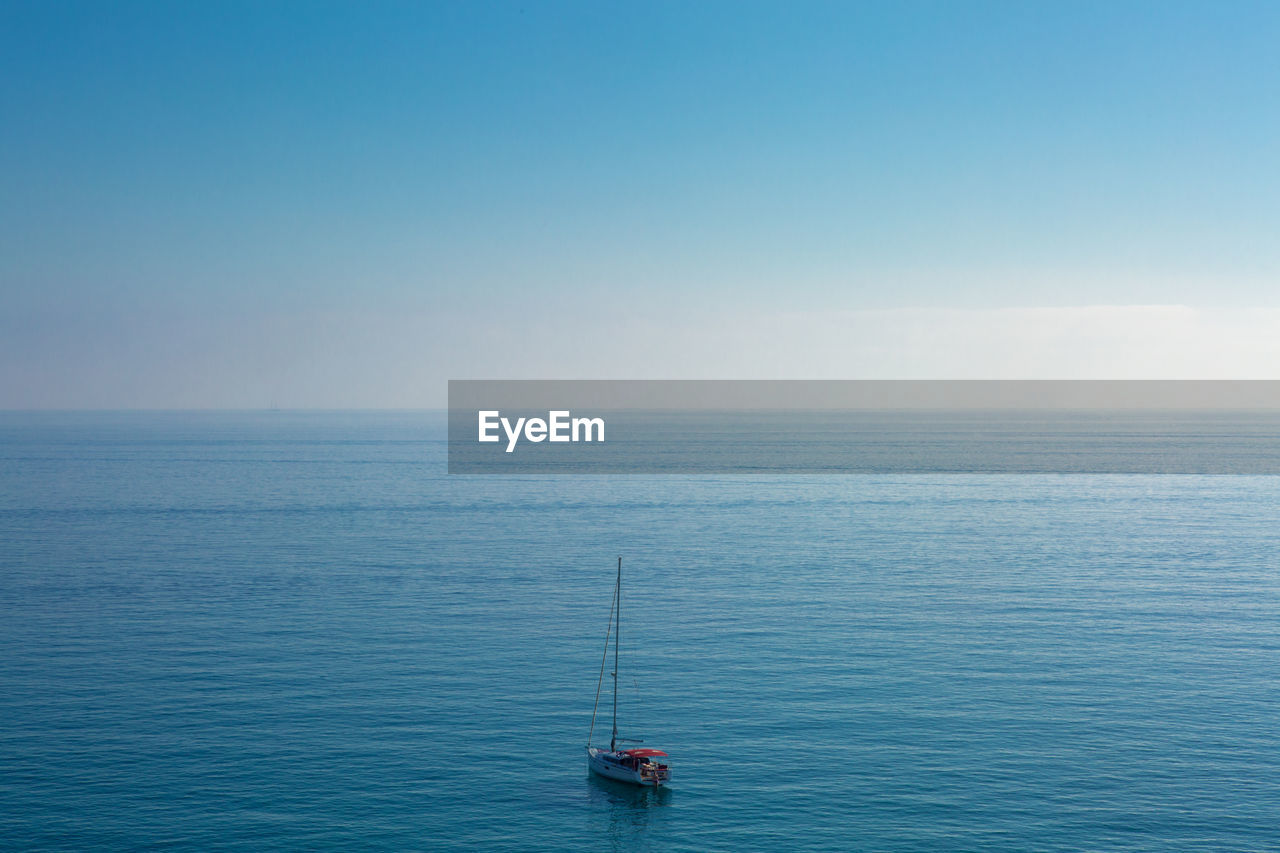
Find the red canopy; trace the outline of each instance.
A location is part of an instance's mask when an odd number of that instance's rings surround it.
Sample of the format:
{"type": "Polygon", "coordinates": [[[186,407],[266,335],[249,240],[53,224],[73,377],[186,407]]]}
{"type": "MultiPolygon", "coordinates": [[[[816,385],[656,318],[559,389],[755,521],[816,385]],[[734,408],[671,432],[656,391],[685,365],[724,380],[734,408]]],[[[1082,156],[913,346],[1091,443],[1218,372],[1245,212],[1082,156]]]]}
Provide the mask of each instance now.
{"type": "Polygon", "coordinates": [[[638,748],[634,749],[621,750],[620,753],[635,757],[651,757],[660,756],[667,757],[668,754],[659,750],[647,748],[638,748]]]}

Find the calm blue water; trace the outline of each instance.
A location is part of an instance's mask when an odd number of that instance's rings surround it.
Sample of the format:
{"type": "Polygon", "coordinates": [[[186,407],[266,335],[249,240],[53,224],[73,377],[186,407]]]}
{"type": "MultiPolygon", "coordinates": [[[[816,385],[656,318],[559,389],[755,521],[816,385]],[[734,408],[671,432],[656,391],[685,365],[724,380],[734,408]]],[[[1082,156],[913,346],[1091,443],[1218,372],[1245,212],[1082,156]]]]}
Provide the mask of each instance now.
{"type": "Polygon", "coordinates": [[[0,414],[0,847],[5,849],[344,850],[1280,850],[1280,477],[1099,475],[528,478],[446,476],[440,414],[0,414]],[[589,778],[583,756],[618,554],[625,558],[620,729],[673,754],[674,789],[653,793],[589,778]]]}

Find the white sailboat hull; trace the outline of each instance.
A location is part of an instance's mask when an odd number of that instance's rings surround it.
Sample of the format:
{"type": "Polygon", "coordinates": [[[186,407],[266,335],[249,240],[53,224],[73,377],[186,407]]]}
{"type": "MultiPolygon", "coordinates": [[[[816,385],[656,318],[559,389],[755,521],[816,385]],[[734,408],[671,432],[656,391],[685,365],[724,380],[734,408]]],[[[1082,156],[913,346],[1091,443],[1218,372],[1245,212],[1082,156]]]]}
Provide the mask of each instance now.
{"type": "Polygon", "coordinates": [[[665,766],[660,770],[654,765],[649,765],[643,769],[635,769],[623,765],[621,757],[604,749],[588,746],[587,751],[589,769],[602,776],[619,781],[654,787],[669,783],[670,771],[665,766]]]}

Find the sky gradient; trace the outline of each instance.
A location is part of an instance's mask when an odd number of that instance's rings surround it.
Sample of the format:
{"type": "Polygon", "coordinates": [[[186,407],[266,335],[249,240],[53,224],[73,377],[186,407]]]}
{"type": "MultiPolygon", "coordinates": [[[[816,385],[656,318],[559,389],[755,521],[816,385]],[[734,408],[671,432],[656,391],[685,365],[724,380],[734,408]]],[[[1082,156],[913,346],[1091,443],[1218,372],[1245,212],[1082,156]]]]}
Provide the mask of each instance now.
{"type": "Polygon", "coordinates": [[[0,3],[0,408],[407,407],[442,406],[447,378],[1280,378],[1280,166],[1274,152],[1280,133],[1280,5],[1269,3],[243,3],[0,3]]]}

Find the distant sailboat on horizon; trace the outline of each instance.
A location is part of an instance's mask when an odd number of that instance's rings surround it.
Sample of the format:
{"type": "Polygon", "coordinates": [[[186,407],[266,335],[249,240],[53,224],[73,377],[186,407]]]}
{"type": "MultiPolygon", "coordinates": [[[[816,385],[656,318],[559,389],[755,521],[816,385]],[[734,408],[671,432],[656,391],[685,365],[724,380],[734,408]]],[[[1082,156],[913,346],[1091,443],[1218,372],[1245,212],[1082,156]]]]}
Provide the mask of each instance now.
{"type": "Polygon", "coordinates": [[[618,749],[617,709],[618,661],[620,622],[621,563],[619,555],[616,582],[595,700],[586,750],[590,770],[607,778],[642,785],[651,785],[656,788],[670,780],[670,768],[654,759],[667,757],[667,753],[656,749],[646,748],[618,749]],[[608,749],[591,745],[605,666],[608,659],[609,643],[611,636],[614,644],[613,728],[608,749]]]}

